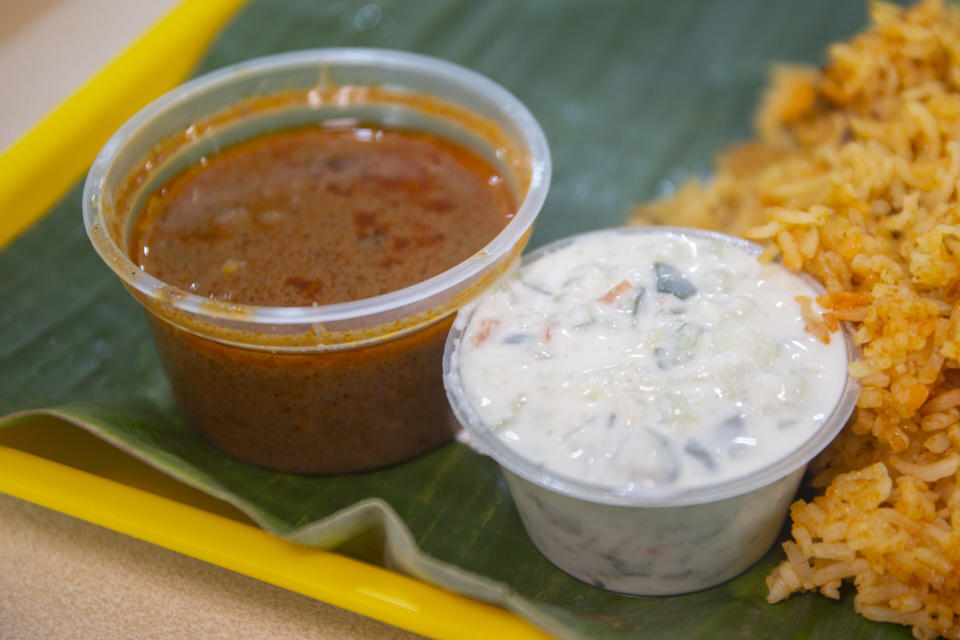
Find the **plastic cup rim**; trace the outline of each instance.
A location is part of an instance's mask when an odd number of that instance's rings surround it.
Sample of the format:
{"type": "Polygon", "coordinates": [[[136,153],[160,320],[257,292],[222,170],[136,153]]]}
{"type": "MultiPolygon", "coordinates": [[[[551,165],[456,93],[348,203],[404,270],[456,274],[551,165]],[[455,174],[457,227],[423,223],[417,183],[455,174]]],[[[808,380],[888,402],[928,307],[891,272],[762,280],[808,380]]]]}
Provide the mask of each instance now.
{"type": "MultiPolygon", "coordinates": [[[[548,470],[532,462],[503,442],[490,427],[484,425],[465,397],[456,363],[461,337],[475,309],[482,302],[483,296],[460,309],[446,340],[443,363],[444,382],[450,405],[459,423],[499,465],[523,480],[553,492],[582,501],[613,506],[654,508],[686,506],[710,503],[747,494],[770,485],[804,467],[838,435],[854,409],[859,391],[859,383],[848,374],[844,386],[832,413],[805,443],[784,457],[742,476],[738,476],[713,485],[684,488],[639,486],[630,490],[595,484],[548,470]]],[[[708,230],[667,226],[642,227],[618,227],[596,230],[563,238],[523,256],[521,265],[527,264],[580,238],[613,233],[624,234],[660,233],[712,239],[726,243],[758,256],[763,247],[744,239],[708,230]]],[[[848,366],[858,355],[848,327],[844,326],[839,333],[845,342],[848,366]]],[[[823,292],[823,287],[808,274],[798,273],[803,279],[817,290],[823,292]]]]}
{"type": "Polygon", "coordinates": [[[360,319],[405,308],[439,296],[474,278],[509,252],[531,227],[545,201],[551,178],[551,157],[544,132],[528,108],[504,87],[483,75],[454,63],[429,56],[397,50],[369,48],[321,48],[282,53],[235,63],[185,82],[147,105],[128,120],[109,138],[91,165],[83,188],[82,203],[84,226],[94,248],[108,266],[129,286],[152,299],[160,299],[182,311],[212,320],[236,320],[241,316],[245,322],[276,325],[308,324],[360,319]],[[530,165],[529,186],[513,217],[500,233],[472,256],[443,272],[419,283],[380,295],[349,302],[312,306],[269,306],[238,304],[212,304],[210,299],[163,282],[138,268],[104,228],[101,195],[105,178],[115,157],[131,137],[152,119],[192,97],[231,83],[235,78],[292,68],[324,65],[349,66],[376,65],[383,69],[422,72],[477,94],[499,105],[502,113],[514,121],[524,137],[520,142],[529,149],[530,165]]]}

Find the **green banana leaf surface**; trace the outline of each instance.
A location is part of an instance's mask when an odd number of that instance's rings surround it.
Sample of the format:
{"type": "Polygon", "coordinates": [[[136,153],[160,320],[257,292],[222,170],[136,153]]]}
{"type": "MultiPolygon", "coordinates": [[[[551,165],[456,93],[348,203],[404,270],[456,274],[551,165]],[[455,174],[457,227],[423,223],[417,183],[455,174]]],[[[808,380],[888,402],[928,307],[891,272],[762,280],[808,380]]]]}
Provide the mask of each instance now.
{"type": "MultiPolygon", "coordinates": [[[[907,628],[868,621],[854,613],[849,590],[838,603],[816,595],[801,595],[774,606],[765,603],[764,577],[783,555],[776,547],[746,574],[710,590],[676,597],[640,598],[608,593],[567,576],[542,557],[526,536],[496,463],[456,443],[391,469],[339,477],[308,477],[270,472],[243,464],[211,448],[180,416],[161,372],[142,311],[89,246],[80,218],[79,184],[39,222],[0,253],[0,416],[0,426],[20,424],[41,413],[61,417],[120,447],[173,476],[237,506],[270,532],[304,543],[331,548],[360,547],[372,540],[389,566],[450,589],[507,606],[560,638],[908,638],[907,628]]],[[[753,108],[773,62],[821,63],[827,44],[850,36],[867,23],[865,1],[809,0],[805,2],[657,0],[374,0],[253,0],[226,26],[201,62],[198,73],[253,57],[294,49],[340,46],[387,47],[421,52],[463,64],[502,83],[528,105],[547,133],[554,160],[553,187],[535,229],[531,248],[578,231],[620,224],[633,204],[667,193],[686,176],[708,174],[711,157],[730,142],[750,136],[753,108]]]]}

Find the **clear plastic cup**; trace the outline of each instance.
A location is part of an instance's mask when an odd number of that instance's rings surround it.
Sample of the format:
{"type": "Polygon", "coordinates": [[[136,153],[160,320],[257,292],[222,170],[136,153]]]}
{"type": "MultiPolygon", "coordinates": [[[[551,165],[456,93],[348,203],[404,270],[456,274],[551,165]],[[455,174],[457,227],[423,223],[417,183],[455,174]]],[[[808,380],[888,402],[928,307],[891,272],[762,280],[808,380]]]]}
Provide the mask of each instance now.
{"type": "Polygon", "coordinates": [[[448,441],[454,432],[440,379],[443,342],[454,312],[495,280],[521,254],[548,190],[551,164],[546,138],[533,116],[513,95],[487,78],[449,62],[405,52],[369,49],[320,49],[279,55],[236,64],[188,82],[142,109],[111,137],[92,164],[83,193],[83,220],[94,249],[147,311],[160,358],[179,404],[192,423],[217,447],[245,461],[277,470],[306,473],[336,473],[375,468],[405,460],[448,441]],[[262,133],[338,118],[345,118],[431,132],[468,146],[499,168],[515,192],[519,209],[501,232],[467,260],[434,277],[402,289],[357,301],[309,307],[273,307],[223,303],[171,286],[140,270],[128,256],[129,232],[145,198],[175,174],[224,147],[262,133]]]}
{"type": "MultiPolygon", "coordinates": [[[[756,562],[772,546],[783,524],[808,462],[834,439],[843,427],[855,406],[859,385],[849,375],[831,414],[800,447],[767,465],[720,482],[688,487],[659,484],[616,488],[595,484],[554,472],[528,459],[502,439],[494,425],[485,424],[469,399],[461,377],[459,351],[478,302],[462,308],[448,336],[444,358],[444,381],[454,413],[472,441],[500,465],[524,525],[536,547],[555,565],[579,579],[604,589],[635,595],[672,595],[705,589],[737,576],[756,562]]],[[[637,227],[595,232],[588,235],[668,233],[719,240],[758,255],[762,247],[741,239],[705,231],[664,227],[637,227]]],[[[541,248],[524,257],[523,264],[528,264],[578,239],[578,235],[541,248]]],[[[851,338],[842,330],[848,363],[856,356],[851,338]]],[[[821,287],[807,277],[808,284],[821,291],[821,287]]]]}

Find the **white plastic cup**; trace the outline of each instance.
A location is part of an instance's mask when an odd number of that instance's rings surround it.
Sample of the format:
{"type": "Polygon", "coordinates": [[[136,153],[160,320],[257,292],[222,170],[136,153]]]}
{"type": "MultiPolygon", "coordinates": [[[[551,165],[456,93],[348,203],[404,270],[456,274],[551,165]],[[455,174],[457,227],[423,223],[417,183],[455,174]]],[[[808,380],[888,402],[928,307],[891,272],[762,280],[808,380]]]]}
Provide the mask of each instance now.
{"type": "MultiPolygon", "coordinates": [[[[781,459],[748,474],[707,486],[686,488],[657,487],[620,491],[562,476],[530,461],[502,440],[492,425],[484,424],[469,401],[461,379],[458,354],[461,342],[478,302],[462,308],[449,334],[444,355],[444,383],[455,415],[472,440],[500,465],[526,530],[541,553],[561,569],[580,580],[608,590],[635,595],[671,595],[691,592],[717,585],[745,571],[765,554],[779,534],[808,462],[834,439],[843,427],[855,406],[859,385],[849,375],[832,414],[804,444],[781,459]]],[[[756,254],[761,252],[760,246],[741,239],[706,231],[665,227],[643,227],[612,230],[619,233],[673,233],[722,241],[756,254]]],[[[525,265],[577,239],[576,235],[547,245],[524,257],[525,265]]],[[[849,362],[855,358],[855,348],[845,330],[841,332],[849,362]]],[[[822,290],[811,278],[807,281],[822,290]]]]}

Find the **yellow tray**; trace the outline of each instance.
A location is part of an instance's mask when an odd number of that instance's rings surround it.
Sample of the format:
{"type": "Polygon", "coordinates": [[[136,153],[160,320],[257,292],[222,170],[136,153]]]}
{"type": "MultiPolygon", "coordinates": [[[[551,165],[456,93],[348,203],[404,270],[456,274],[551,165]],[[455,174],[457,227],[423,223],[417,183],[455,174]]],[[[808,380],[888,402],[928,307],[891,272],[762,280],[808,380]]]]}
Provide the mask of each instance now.
{"type": "MultiPolygon", "coordinates": [[[[429,637],[470,640],[492,638],[545,639],[549,636],[510,612],[344,556],[291,543],[264,532],[233,507],[178,482],[74,426],[54,419],[42,418],[0,431],[0,491],[429,637]]],[[[0,155],[0,249],[40,217],[80,178],[108,136],[138,109],[185,78],[222,24],[243,4],[244,0],[185,0],[0,155]]]]}

